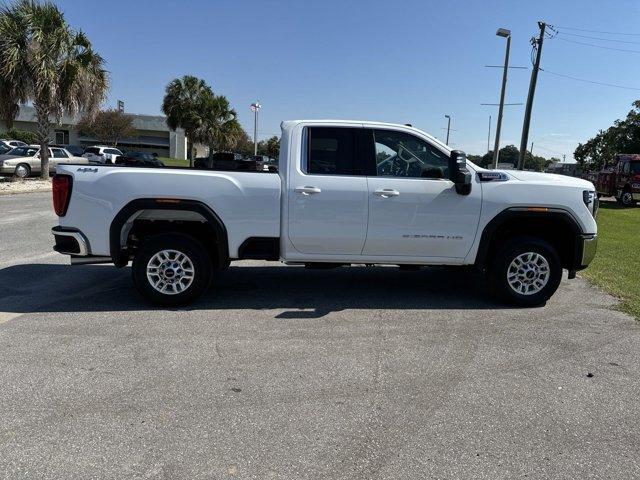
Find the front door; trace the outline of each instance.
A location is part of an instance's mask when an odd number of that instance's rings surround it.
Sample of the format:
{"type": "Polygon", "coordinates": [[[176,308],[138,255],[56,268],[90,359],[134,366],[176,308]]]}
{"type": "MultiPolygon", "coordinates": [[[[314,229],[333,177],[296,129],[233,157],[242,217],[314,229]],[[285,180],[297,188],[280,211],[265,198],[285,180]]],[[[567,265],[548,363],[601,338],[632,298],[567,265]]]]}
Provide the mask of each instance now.
{"type": "Polygon", "coordinates": [[[481,200],[480,185],[475,182],[469,195],[459,195],[449,177],[449,154],[414,134],[398,130],[376,129],[371,132],[375,145],[376,175],[369,177],[369,217],[367,237],[362,254],[376,256],[419,257],[432,259],[445,258],[462,259],[467,255],[475,238],[480,214],[481,200]]]}
{"type": "Polygon", "coordinates": [[[368,209],[368,192],[364,166],[365,154],[360,147],[363,127],[337,127],[311,126],[305,128],[302,137],[302,158],[300,167],[292,165],[289,171],[288,200],[289,216],[289,238],[296,251],[307,254],[330,255],[360,255],[365,241],[368,209]]]}

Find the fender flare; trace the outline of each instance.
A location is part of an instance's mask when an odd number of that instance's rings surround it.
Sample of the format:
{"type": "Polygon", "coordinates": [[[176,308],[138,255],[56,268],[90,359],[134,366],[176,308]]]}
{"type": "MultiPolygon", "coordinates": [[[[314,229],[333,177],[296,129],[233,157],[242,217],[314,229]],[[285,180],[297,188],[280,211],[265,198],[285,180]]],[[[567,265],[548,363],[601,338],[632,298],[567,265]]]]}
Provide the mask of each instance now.
{"type": "Polygon", "coordinates": [[[129,218],[137,212],[143,210],[168,210],[191,211],[200,214],[214,230],[217,236],[216,249],[219,261],[226,261],[228,257],[228,236],[226,228],[219,216],[207,205],[199,201],[192,200],[174,199],[144,198],[134,200],[125,205],[116,215],[110,225],[109,234],[110,254],[115,265],[119,267],[125,266],[128,262],[129,256],[125,249],[121,247],[120,238],[123,227],[129,218]]]}
{"type": "Polygon", "coordinates": [[[558,220],[566,224],[570,228],[574,235],[575,255],[574,263],[578,262],[582,254],[582,242],[580,242],[581,236],[583,232],[579,224],[571,213],[565,210],[556,208],[549,208],[545,210],[540,210],[540,207],[514,207],[503,210],[494,217],[486,224],[482,232],[478,249],[476,256],[475,265],[479,267],[485,267],[490,245],[496,231],[508,221],[515,219],[522,219],[526,220],[535,219],[551,219],[558,220]]]}

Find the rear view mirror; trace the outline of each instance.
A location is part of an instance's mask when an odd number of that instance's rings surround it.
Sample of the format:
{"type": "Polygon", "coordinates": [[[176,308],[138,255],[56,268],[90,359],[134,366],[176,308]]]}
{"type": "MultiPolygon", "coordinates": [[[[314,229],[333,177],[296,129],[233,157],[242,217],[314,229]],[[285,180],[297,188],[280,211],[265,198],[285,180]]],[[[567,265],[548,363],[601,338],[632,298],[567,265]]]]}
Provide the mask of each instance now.
{"type": "Polygon", "coordinates": [[[449,161],[449,166],[450,180],[454,182],[457,194],[468,195],[471,191],[471,175],[466,167],[466,155],[463,151],[457,150],[452,150],[449,161]]]}

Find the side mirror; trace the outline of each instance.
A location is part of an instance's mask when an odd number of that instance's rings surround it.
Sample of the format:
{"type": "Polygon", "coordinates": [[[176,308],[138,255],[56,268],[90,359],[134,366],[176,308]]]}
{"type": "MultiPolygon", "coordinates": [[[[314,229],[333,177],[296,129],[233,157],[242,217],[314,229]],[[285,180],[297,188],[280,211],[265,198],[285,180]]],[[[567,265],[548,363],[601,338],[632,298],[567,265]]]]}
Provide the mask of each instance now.
{"type": "Polygon", "coordinates": [[[455,184],[456,192],[462,195],[468,195],[471,191],[472,177],[466,166],[466,155],[463,151],[457,150],[452,150],[449,162],[449,166],[450,180],[455,184]]]}

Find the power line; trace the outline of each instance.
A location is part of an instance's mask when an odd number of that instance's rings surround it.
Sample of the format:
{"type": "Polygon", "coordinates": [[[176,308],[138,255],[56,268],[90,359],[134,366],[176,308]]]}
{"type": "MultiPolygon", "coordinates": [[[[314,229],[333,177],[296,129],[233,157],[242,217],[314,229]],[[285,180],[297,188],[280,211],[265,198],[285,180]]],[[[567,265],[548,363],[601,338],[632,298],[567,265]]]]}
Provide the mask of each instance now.
{"type": "Polygon", "coordinates": [[[640,42],[636,41],[632,41],[616,39],[611,39],[578,34],[560,31],[558,34],[563,35],[568,35],[583,38],[589,39],[609,42],[613,42],[629,44],[635,44],[640,45],[640,42]]]}
{"type": "Polygon", "coordinates": [[[588,46],[607,50],[611,50],[632,53],[640,53],[640,50],[636,50],[626,49],[611,47],[600,45],[584,42],[573,40],[568,39],[560,37],[554,37],[560,40],[566,42],[588,46]]]}
{"type": "Polygon", "coordinates": [[[613,35],[636,36],[640,36],[640,33],[627,33],[619,32],[605,31],[585,29],[572,27],[562,26],[558,26],[555,28],[562,29],[571,30],[592,33],[606,34],[613,35]]]}
{"type": "Polygon", "coordinates": [[[551,71],[544,69],[540,68],[540,70],[546,73],[557,76],[567,78],[578,81],[597,85],[606,86],[623,89],[630,90],[640,91],[640,88],[636,87],[625,86],[616,84],[601,82],[585,79],[551,71]]]}

